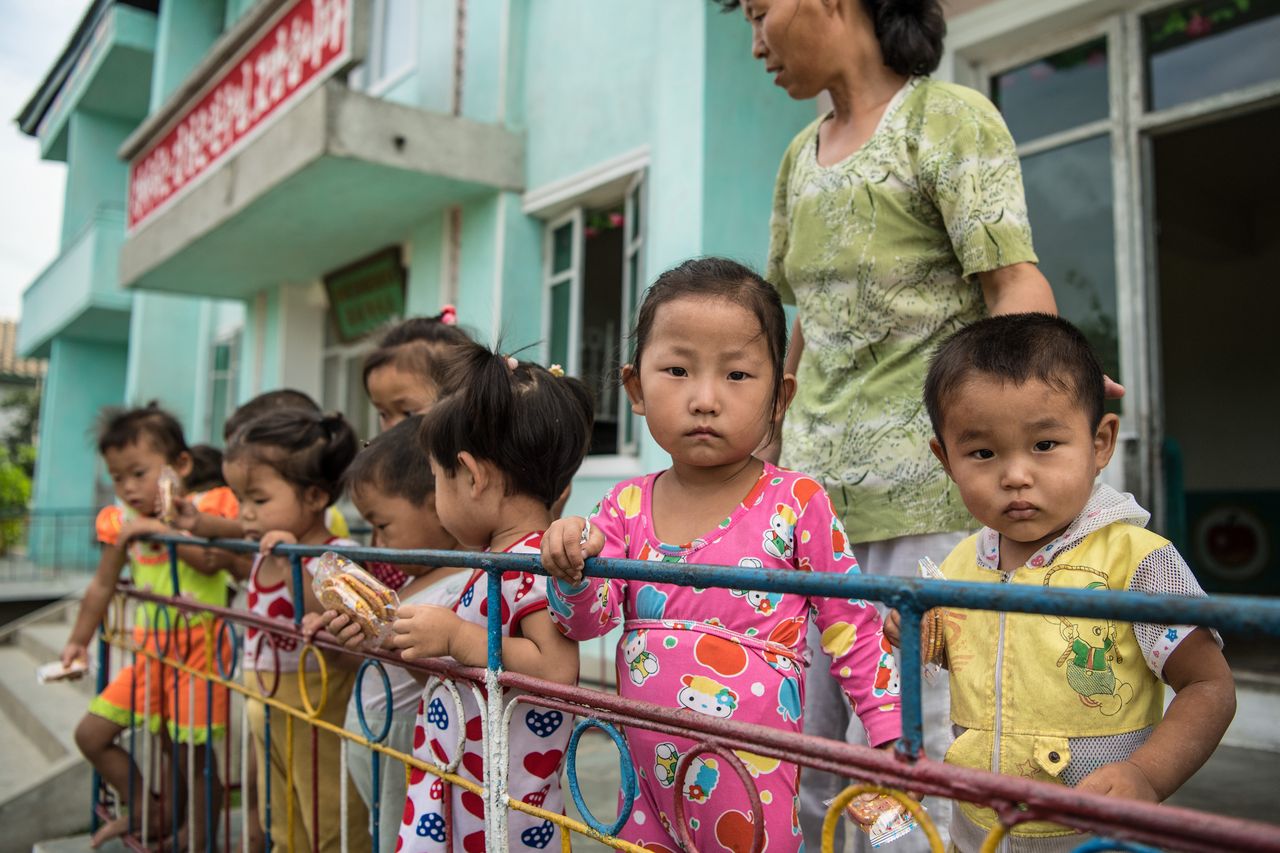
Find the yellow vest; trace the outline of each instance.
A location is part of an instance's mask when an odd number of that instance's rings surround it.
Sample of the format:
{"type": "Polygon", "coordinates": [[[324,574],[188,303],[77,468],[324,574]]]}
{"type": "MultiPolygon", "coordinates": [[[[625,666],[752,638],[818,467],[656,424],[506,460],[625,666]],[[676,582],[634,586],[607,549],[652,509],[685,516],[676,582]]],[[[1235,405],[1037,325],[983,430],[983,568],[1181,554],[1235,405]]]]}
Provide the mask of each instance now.
{"type": "MultiPolygon", "coordinates": [[[[1056,781],[1071,760],[1069,738],[1119,735],[1155,725],[1163,717],[1163,685],[1148,668],[1130,623],[1093,618],[953,609],[946,616],[946,651],[950,672],[951,717],[964,730],[944,757],[949,763],[1042,781],[1056,781]]],[[[948,580],[1076,589],[1127,590],[1132,574],[1147,555],[1169,544],[1166,540],[1133,524],[1113,523],[1089,535],[1041,568],[1022,567],[1008,574],[979,565],[976,534],[960,544],[940,567],[948,580]]],[[[1053,836],[1073,831],[1049,822],[1026,822],[1013,831],[1019,836],[1053,836]]],[[[987,829],[996,823],[995,811],[968,803],[959,804],[966,818],[987,829]]]]}

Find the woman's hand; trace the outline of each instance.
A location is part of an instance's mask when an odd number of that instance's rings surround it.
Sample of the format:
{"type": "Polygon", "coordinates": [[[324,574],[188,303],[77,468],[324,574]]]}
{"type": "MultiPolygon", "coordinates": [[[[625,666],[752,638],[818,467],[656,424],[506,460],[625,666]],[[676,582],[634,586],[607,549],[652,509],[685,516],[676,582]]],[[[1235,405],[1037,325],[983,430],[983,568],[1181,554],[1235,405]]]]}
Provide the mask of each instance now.
{"type": "Polygon", "coordinates": [[[320,630],[325,630],[348,649],[357,650],[363,648],[365,636],[359,625],[347,615],[333,610],[327,610],[322,613],[310,612],[304,615],[301,628],[304,640],[310,643],[320,630]]]}
{"type": "Polygon", "coordinates": [[[279,530],[273,530],[267,532],[260,541],[260,553],[270,556],[274,548],[278,545],[284,545],[297,544],[297,539],[295,535],[289,531],[279,530]]]}
{"type": "Polygon", "coordinates": [[[542,537],[541,552],[543,566],[552,577],[577,584],[582,579],[585,560],[601,553],[605,544],[605,537],[599,530],[589,527],[585,519],[577,516],[554,520],[542,537]]]}
{"type": "Polygon", "coordinates": [[[401,650],[401,658],[407,661],[449,656],[451,636],[457,628],[460,619],[452,610],[434,605],[401,605],[397,612],[392,635],[388,641],[390,646],[401,650]]]}

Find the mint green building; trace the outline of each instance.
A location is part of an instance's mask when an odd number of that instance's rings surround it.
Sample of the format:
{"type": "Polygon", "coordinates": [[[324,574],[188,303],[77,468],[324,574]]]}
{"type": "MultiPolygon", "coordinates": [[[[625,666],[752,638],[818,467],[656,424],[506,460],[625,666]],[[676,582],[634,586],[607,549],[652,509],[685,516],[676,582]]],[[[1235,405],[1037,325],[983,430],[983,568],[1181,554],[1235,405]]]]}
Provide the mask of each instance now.
{"type": "Polygon", "coordinates": [[[346,413],[366,436],[377,427],[360,382],[360,363],[373,342],[361,333],[403,314],[435,314],[448,302],[476,337],[564,365],[597,389],[599,425],[592,453],[575,488],[575,507],[585,508],[614,480],[661,465],[661,453],[631,421],[613,378],[637,296],[652,275],[690,256],[715,252],[762,264],[775,166],[791,136],[816,114],[813,103],[792,103],[751,60],[747,22],[706,2],[643,4],[565,0],[199,0],[195,2],[100,2],[92,2],[78,31],[18,120],[39,141],[43,157],[68,163],[62,251],[25,292],[20,349],[50,358],[35,496],[35,510],[88,509],[109,498],[87,435],[101,406],[157,400],[180,415],[191,441],[220,443],[222,421],[238,403],[266,389],[293,386],[346,413]],[[212,139],[205,98],[231,105],[248,90],[253,114],[272,105],[244,134],[226,126],[222,137],[157,179],[155,151],[186,151],[178,137],[212,139]],[[272,40],[298,20],[334,38],[302,45],[334,58],[270,76],[272,40]],[[263,92],[236,87],[248,57],[263,92]]]}

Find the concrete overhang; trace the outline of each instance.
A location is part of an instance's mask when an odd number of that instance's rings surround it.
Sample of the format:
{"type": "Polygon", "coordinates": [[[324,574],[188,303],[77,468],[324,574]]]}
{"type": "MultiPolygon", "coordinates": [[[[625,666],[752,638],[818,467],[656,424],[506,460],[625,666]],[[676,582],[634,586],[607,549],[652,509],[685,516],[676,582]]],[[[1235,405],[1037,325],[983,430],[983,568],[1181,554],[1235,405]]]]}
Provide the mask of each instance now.
{"type": "Polygon", "coordinates": [[[377,248],[402,239],[418,223],[434,212],[498,191],[522,192],[524,185],[524,142],[521,136],[503,127],[420,110],[351,91],[343,82],[332,80],[302,98],[241,150],[210,168],[210,172],[131,233],[121,249],[120,282],[124,287],[219,297],[245,297],[273,284],[311,280],[377,248]]]}
{"type": "Polygon", "coordinates": [[[125,3],[97,0],[90,7],[63,53],[16,119],[21,131],[38,139],[43,159],[66,161],[67,152],[67,129],[71,113],[80,108],[119,118],[138,120],[147,115],[156,35],[155,3],[136,1],[125,3]]]}

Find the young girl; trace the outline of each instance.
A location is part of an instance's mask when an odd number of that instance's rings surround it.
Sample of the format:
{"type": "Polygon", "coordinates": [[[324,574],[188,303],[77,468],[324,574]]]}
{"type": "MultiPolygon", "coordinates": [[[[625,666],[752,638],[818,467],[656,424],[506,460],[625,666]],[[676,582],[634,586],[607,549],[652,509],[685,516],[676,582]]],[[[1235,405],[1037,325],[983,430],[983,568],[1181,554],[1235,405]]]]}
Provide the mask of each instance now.
{"type": "MultiPolygon", "coordinates": [[[[847,693],[875,747],[899,738],[898,685],[892,657],[885,653],[878,612],[864,601],[582,578],[583,558],[599,555],[670,562],[706,563],[788,571],[858,572],[829,498],[815,480],[761,461],[752,455],[773,433],[794,390],[794,377],[784,374],[785,318],[776,291],[750,270],[729,260],[692,260],[658,277],[638,313],[633,362],[623,369],[624,385],[635,413],[645,417],[654,440],[673,458],[670,469],[615,485],[589,519],[570,518],[554,523],[542,542],[544,565],[555,578],[548,589],[553,619],[572,640],[599,637],[621,622],[625,632],[616,655],[620,695],[711,716],[801,732],[805,623],[814,615],[835,677],[847,693]]],[[[684,796],[691,834],[700,849],[747,849],[753,832],[748,796],[730,767],[708,755],[695,758],[681,791],[673,790],[676,763],[694,742],[633,727],[626,734],[643,793],[619,837],[636,844],[678,850],[674,800],[684,796]]],[[[759,790],[769,850],[796,850],[803,845],[796,807],[797,766],[738,751],[759,790]]]]}
{"type": "MultiPolygon", "coordinates": [[[[297,608],[321,612],[310,586],[311,559],[303,561],[302,601],[296,601],[289,558],[270,553],[279,544],[354,546],[353,540],[332,537],[325,524],[325,510],[339,494],[343,473],[355,454],[356,442],[352,429],[341,415],[324,415],[295,408],[275,411],[253,420],[237,432],[227,450],[223,472],[238,498],[244,535],[262,544],[250,572],[248,600],[250,612],[292,624],[297,608]]],[[[274,849],[339,851],[341,844],[339,769],[339,737],[323,732],[319,734],[314,768],[312,736],[305,722],[294,720],[291,750],[282,713],[274,714],[269,756],[265,734],[267,707],[258,701],[248,703],[248,715],[255,746],[259,816],[267,816],[266,777],[269,772],[272,809],[267,823],[274,849]],[[319,825],[313,821],[313,773],[319,776],[319,825]]],[[[309,655],[302,686],[296,676],[301,664],[301,650],[296,639],[250,628],[245,635],[244,680],[254,691],[275,684],[275,698],[295,708],[304,708],[301,688],[316,702],[322,691],[319,664],[309,655]]],[[[328,658],[328,690],[319,719],[341,726],[355,673],[340,669],[328,658]]],[[[367,816],[360,798],[351,796],[347,815],[352,849],[368,851],[367,816]]]]}
{"type": "MultiPolygon", "coordinates": [[[[458,390],[438,403],[426,417],[422,434],[436,484],[436,508],[442,525],[464,546],[509,553],[538,553],[541,535],[551,521],[551,507],[575,473],[587,449],[593,418],[589,395],[582,383],[469,343],[449,376],[458,390]]],[[[487,574],[475,569],[451,608],[409,604],[400,608],[392,642],[406,660],[447,655],[466,666],[486,665],[486,616],[491,606],[501,606],[503,630],[502,656],[505,669],[565,684],[577,683],[579,650],[556,630],[548,614],[544,577],[512,571],[503,574],[501,602],[487,601],[487,574]]],[[[485,851],[482,799],[455,786],[449,812],[443,801],[445,786],[430,774],[413,773],[399,836],[402,851],[485,851]]],[[[564,805],[559,784],[560,763],[573,724],[558,712],[545,712],[528,705],[517,708],[509,733],[509,796],[560,813],[564,805]]],[[[482,715],[470,688],[460,688],[464,719],[458,719],[450,694],[442,687],[422,696],[415,731],[415,756],[439,764],[450,760],[461,728],[466,742],[458,773],[479,785],[483,777],[482,715]]],[[[559,831],[553,823],[513,810],[508,817],[510,849],[559,849],[559,831]]],[[[501,726],[501,720],[489,719],[483,725],[501,726]]],[[[508,691],[503,702],[510,702],[517,691],[508,691]]]]}
{"type": "MultiPolygon", "coordinates": [[[[166,546],[136,541],[143,534],[175,533],[158,518],[160,473],[167,465],[181,478],[190,472],[192,461],[178,421],[153,403],[145,408],[104,412],[97,444],[120,503],[102,509],[96,521],[97,537],[105,546],[96,572],[85,593],[77,619],[61,658],[64,665],[88,660],[87,647],[104,616],[126,563],[135,586],[164,596],[180,594],[206,604],[226,605],[228,577],[221,571],[200,572],[199,549],[180,549],[175,591],[166,546]]],[[[204,744],[210,719],[216,734],[225,730],[227,712],[225,691],[214,690],[212,708],[205,700],[205,690],[198,684],[192,708],[189,675],[180,672],[175,704],[172,670],[140,654],[137,667],[125,665],[92,704],[74,733],[78,747],[107,783],[115,789],[126,813],[103,826],[92,840],[95,847],[114,835],[141,830],[140,809],[128,801],[131,790],[137,798],[144,789],[140,774],[126,750],[114,743],[118,735],[137,724],[166,735],[162,743],[167,750],[169,742],[204,744]]],[[[216,626],[194,617],[189,630],[172,628],[178,610],[144,602],[137,607],[134,642],[148,650],[182,656],[187,664],[201,672],[206,665],[206,637],[216,626]]],[[[194,845],[204,845],[204,748],[194,750],[196,789],[186,793],[194,797],[195,823],[186,830],[194,845]]],[[[147,833],[154,839],[168,813],[158,801],[152,804],[147,833]]],[[[196,507],[210,513],[221,511],[218,504],[205,505],[196,499],[196,507]]],[[[213,793],[216,813],[221,791],[214,771],[213,793]]],[[[189,749],[179,749],[175,759],[186,764],[189,749]]],[[[180,779],[189,778],[184,767],[180,779]]]]}
{"type": "Polygon", "coordinates": [[[446,306],[437,317],[416,317],[405,320],[389,328],[379,341],[378,347],[367,356],[363,368],[363,378],[365,389],[378,414],[381,429],[386,430],[410,416],[425,413],[442,393],[445,386],[445,366],[452,348],[472,342],[467,334],[456,325],[456,315],[452,306],[446,306]]]}
{"type": "MultiPolygon", "coordinates": [[[[419,438],[423,418],[414,415],[383,433],[356,456],[345,477],[351,499],[379,537],[381,547],[405,550],[427,549],[456,550],[460,543],[442,527],[435,505],[435,481],[423,457],[419,438]]],[[[381,680],[375,672],[366,672],[360,695],[353,693],[347,707],[345,729],[360,733],[359,710],[363,706],[365,723],[374,734],[381,732],[388,716],[392,717],[384,744],[404,753],[412,753],[415,717],[425,678],[400,667],[384,666],[392,692],[389,708],[381,680]]],[[[470,573],[455,568],[396,565],[412,579],[397,592],[403,604],[429,604],[450,607],[459,599],[470,573]]],[[[380,759],[378,802],[378,847],[387,852],[395,850],[406,799],[406,777],[403,765],[385,756],[380,759]]],[[[355,649],[364,638],[358,624],[333,610],[320,615],[308,614],[303,623],[307,636],[323,627],[355,649]]],[[[366,806],[374,805],[372,750],[353,748],[348,750],[348,770],[366,806]]],[[[345,657],[341,660],[353,668],[360,663],[359,658],[345,657]]]]}

